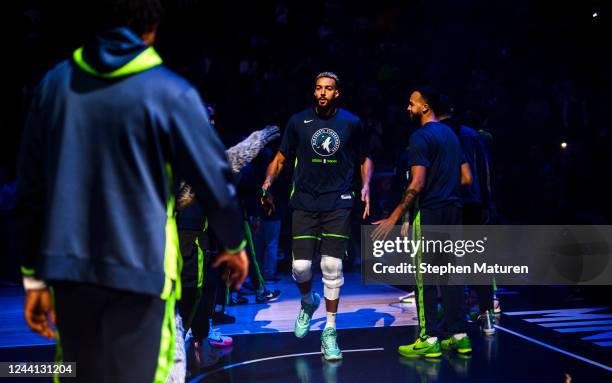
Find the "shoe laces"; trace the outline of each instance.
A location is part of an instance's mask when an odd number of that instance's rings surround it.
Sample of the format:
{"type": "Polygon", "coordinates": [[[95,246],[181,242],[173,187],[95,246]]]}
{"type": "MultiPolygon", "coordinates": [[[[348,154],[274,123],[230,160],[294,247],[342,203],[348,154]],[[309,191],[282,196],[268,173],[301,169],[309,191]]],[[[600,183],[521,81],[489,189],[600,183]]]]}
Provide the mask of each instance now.
{"type": "Polygon", "coordinates": [[[324,331],[323,335],[323,339],[324,347],[327,349],[335,349],[337,348],[336,337],[332,335],[334,331],[324,331]]]}
{"type": "Polygon", "coordinates": [[[298,314],[298,320],[300,323],[301,324],[306,324],[306,323],[308,320],[308,316],[304,307],[300,310],[299,316],[298,314]]]}

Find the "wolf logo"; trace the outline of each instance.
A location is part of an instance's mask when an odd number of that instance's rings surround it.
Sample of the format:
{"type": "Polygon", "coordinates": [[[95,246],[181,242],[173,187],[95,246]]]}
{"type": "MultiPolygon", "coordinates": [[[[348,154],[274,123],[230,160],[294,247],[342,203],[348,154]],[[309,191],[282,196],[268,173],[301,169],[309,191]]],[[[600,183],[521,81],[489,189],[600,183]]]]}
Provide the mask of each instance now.
{"type": "Polygon", "coordinates": [[[326,138],[322,145],[321,145],[324,150],[328,153],[330,153],[331,152],[330,147],[330,145],[332,141],[332,137],[330,136],[326,138]]]}
{"type": "Polygon", "coordinates": [[[324,128],[316,131],[313,135],[311,141],[311,145],[314,152],[321,156],[325,157],[333,155],[339,149],[340,145],[340,139],[337,133],[333,129],[324,128]]]}

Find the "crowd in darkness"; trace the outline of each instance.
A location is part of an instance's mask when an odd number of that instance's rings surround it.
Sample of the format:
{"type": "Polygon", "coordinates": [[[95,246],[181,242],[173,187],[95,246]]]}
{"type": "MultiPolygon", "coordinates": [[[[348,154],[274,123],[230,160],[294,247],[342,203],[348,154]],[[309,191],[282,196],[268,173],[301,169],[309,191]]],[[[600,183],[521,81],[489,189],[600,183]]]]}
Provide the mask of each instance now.
{"type": "MultiPolygon", "coordinates": [[[[271,123],[283,127],[289,116],[311,103],[313,79],[317,72],[331,70],[341,75],[343,105],[361,117],[368,127],[378,177],[377,194],[389,197],[383,175],[392,174],[415,126],[411,126],[405,109],[412,85],[431,84],[455,99],[458,117],[467,125],[490,132],[494,136],[495,188],[498,210],[504,222],[555,223],[608,223],[612,213],[604,185],[612,147],[608,115],[612,78],[612,57],[606,37],[610,32],[610,14],[595,0],[570,5],[523,0],[415,1],[385,0],[361,2],[334,0],[297,1],[271,0],[244,2],[213,2],[194,0],[167,1],[166,21],[160,28],[157,47],[166,64],[197,86],[204,100],[217,108],[217,128],[229,147],[249,132],[271,123]]],[[[9,95],[3,130],[7,133],[0,149],[0,205],[4,230],[14,194],[15,163],[20,134],[31,91],[44,72],[80,45],[86,33],[87,19],[75,17],[68,2],[25,1],[19,11],[21,27],[12,83],[5,90],[9,95]]],[[[378,214],[383,214],[391,203],[378,203],[378,214]]]]}

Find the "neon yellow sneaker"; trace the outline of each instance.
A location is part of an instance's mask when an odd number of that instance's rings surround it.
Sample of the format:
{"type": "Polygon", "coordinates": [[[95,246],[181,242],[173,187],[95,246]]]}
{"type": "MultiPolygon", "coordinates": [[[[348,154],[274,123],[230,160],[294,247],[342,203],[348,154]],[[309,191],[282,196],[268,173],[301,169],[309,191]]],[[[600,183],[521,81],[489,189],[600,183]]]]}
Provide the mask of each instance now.
{"type": "Polygon", "coordinates": [[[414,343],[407,345],[399,346],[398,351],[402,356],[409,357],[417,357],[424,356],[429,358],[438,357],[442,355],[440,342],[436,338],[436,342],[431,343],[427,341],[428,336],[423,338],[418,338],[414,343]]]}
{"type": "Polygon", "coordinates": [[[471,341],[467,335],[463,336],[459,341],[454,335],[442,341],[441,344],[442,349],[446,351],[455,350],[460,354],[472,353],[471,341]]]}

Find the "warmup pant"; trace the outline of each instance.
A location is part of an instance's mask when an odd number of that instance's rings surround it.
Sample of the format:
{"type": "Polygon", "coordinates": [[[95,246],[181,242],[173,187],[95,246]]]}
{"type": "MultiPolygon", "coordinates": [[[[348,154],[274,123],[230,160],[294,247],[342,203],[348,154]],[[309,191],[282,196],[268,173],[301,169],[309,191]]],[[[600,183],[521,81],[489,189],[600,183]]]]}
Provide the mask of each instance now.
{"type": "Polygon", "coordinates": [[[192,333],[196,341],[200,341],[207,338],[209,334],[209,321],[213,316],[218,294],[219,288],[223,283],[221,279],[221,271],[210,266],[214,257],[210,251],[207,251],[205,257],[204,285],[201,298],[197,303],[191,326],[192,333]]]}
{"type": "MultiPolygon", "coordinates": [[[[441,291],[444,314],[443,323],[437,323],[437,286],[433,284],[424,284],[421,275],[417,272],[417,284],[416,299],[419,322],[420,338],[426,335],[444,338],[456,333],[461,333],[467,330],[466,317],[466,310],[464,294],[464,286],[458,285],[449,285],[441,282],[439,286],[441,291]]],[[[461,208],[450,205],[436,209],[416,209],[412,222],[413,232],[413,237],[421,238],[420,225],[462,225],[462,215],[461,208]]],[[[455,259],[453,255],[442,254],[428,255],[427,262],[433,264],[444,264],[455,259]]],[[[415,258],[417,265],[421,263],[423,255],[419,252],[415,258]]],[[[441,238],[433,238],[430,234],[426,239],[445,239],[441,238]]]]}
{"type": "Polygon", "coordinates": [[[76,378],[66,378],[67,382],[102,383],[148,383],[155,382],[164,383],[174,363],[175,341],[175,314],[173,297],[165,301],[158,297],[112,289],[89,284],[70,282],[56,282],[53,286],[58,333],[57,353],[56,359],[67,362],[76,362],[76,378]]]}
{"type": "Polygon", "coordinates": [[[261,272],[257,258],[254,241],[251,228],[247,218],[243,222],[244,232],[246,237],[248,248],[247,254],[249,257],[249,270],[248,277],[253,286],[259,291],[265,290],[265,283],[264,278],[261,272]]]}
{"type": "Polygon", "coordinates": [[[254,234],[254,241],[258,262],[263,265],[263,270],[264,278],[271,278],[275,276],[277,269],[277,257],[280,233],[281,229],[281,220],[264,220],[261,221],[261,226],[258,232],[254,234]]]}
{"type": "Polygon", "coordinates": [[[186,330],[190,328],[199,301],[201,297],[204,278],[203,272],[204,256],[199,250],[197,243],[202,241],[203,232],[196,230],[179,230],[179,244],[181,255],[183,259],[183,268],[181,272],[182,298],[178,303],[179,314],[183,319],[183,325],[186,330]]]}
{"type": "Polygon", "coordinates": [[[185,323],[185,330],[191,329],[194,337],[198,342],[208,337],[209,327],[209,319],[213,316],[217,297],[217,293],[221,284],[221,271],[210,266],[216,253],[210,250],[204,249],[202,244],[208,243],[203,231],[179,230],[179,242],[183,259],[183,267],[181,278],[183,288],[182,299],[178,302],[179,312],[185,323]]]}

